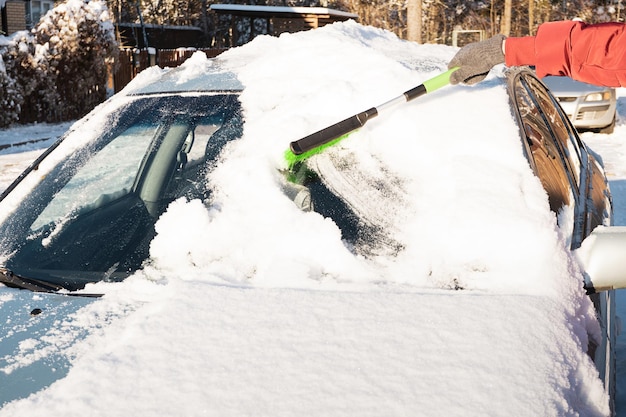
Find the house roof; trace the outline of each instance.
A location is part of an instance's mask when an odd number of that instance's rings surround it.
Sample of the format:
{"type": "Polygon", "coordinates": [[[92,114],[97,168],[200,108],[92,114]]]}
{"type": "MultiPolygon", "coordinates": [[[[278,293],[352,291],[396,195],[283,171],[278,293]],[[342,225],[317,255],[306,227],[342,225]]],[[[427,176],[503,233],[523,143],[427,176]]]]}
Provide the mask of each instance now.
{"type": "Polygon", "coordinates": [[[338,10],[320,7],[300,7],[278,6],[241,5],[234,4],[212,4],[209,8],[217,13],[225,14],[229,14],[241,16],[262,17],[268,18],[275,17],[300,17],[310,15],[327,16],[331,16],[339,20],[358,19],[358,15],[351,13],[338,10]]]}

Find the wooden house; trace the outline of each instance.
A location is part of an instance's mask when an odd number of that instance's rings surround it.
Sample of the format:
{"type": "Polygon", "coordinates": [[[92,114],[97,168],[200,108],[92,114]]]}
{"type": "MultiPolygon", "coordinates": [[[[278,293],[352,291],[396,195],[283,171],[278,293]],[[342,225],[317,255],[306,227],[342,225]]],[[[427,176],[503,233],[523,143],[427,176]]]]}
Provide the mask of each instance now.
{"type": "Polygon", "coordinates": [[[41,17],[54,7],[54,0],[0,0],[0,35],[8,36],[18,31],[30,29],[39,21],[41,17]]]}
{"type": "Polygon", "coordinates": [[[279,35],[284,32],[294,32],[317,28],[330,23],[352,19],[357,20],[359,15],[338,10],[321,7],[260,6],[256,5],[221,4],[213,4],[209,8],[218,15],[227,17],[228,21],[227,35],[220,38],[225,40],[220,43],[219,36],[217,47],[228,47],[237,46],[247,43],[259,34],[279,35]]]}

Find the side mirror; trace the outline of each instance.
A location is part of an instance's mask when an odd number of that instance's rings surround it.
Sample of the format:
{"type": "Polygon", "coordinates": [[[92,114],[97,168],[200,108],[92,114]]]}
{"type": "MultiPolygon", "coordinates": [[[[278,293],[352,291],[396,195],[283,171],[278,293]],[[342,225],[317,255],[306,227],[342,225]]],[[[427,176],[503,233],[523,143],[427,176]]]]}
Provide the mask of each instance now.
{"type": "Polygon", "coordinates": [[[615,289],[626,288],[626,227],[607,226],[599,226],[583,241],[581,247],[575,251],[585,270],[585,284],[584,286],[588,293],[593,293],[615,289]]]}

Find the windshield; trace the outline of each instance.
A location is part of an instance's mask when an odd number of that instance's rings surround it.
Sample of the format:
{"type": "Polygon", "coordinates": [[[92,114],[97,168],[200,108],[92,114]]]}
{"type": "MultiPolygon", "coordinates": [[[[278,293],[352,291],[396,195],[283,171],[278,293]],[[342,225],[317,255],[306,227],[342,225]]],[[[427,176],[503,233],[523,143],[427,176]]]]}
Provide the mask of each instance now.
{"type": "MultiPolygon", "coordinates": [[[[170,202],[182,196],[207,199],[209,190],[204,181],[205,175],[225,143],[241,136],[242,121],[237,96],[233,94],[213,95],[142,97],[121,108],[109,117],[106,129],[94,140],[59,163],[21,203],[17,209],[0,227],[0,248],[6,260],[4,266],[18,276],[55,283],[69,289],[81,288],[88,282],[104,280],[121,280],[140,267],[149,254],[149,243],[155,235],[154,223],[170,202]]],[[[29,175],[38,175],[34,169],[29,175]]]]}

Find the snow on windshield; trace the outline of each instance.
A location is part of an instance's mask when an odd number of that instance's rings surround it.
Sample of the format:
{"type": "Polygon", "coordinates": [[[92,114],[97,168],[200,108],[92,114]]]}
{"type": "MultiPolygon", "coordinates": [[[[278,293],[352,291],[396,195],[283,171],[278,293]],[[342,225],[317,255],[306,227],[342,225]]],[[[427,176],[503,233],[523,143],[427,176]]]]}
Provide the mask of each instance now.
{"type": "MultiPolygon", "coordinates": [[[[502,81],[497,76],[476,87],[450,86],[380,116],[327,152],[311,159],[311,166],[365,218],[384,222],[403,250],[393,255],[362,257],[344,243],[336,224],[316,213],[300,211],[281,191],[283,156],[289,142],[390,99],[445,70],[454,48],[405,42],[384,31],[347,22],[307,32],[260,37],[221,56],[222,65],[236,73],[245,90],[241,97],[245,117],[244,136],[226,148],[224,162],[209,175],[214,192],[209,208],[197,201],[176,200],[158,222],[149,265],[123,283],[89,285],[87,291],[108,294],[67,319],[76,327],[92,329],[92,335],[63,352],[73,360],[69,373],[44,391],[2,407],[0,415],[211,415],[481,415],[504,412],[513,415],[606,415],[608,400],[587,353],[587,332],[599,332],[590,301],[582,292],[579,267],[565,248],[567,239],[559,230],[543,190],[524,159],[502,81]],[[100,329],[98,319],[109,314],[117,319],[100,329]]],[[[140,76],[135,85],[147,85],[163,72],[153,69],[140,76]]],[[[31,343],[16,353],[18,359],[38,348],[31,343]]],[[[196,56],[191,65],[205,65],[196,56]]]]}
{"type": "Polygon", "coordinates": [[[312,158],[311,164],[350,205],[366,219],[385,225],[403,250],[397,257],[369,260],[353,254],[341,240],[337,227],[328,219],[314,213],[301,213],[280,194],[277,169],[284,168],[283,154],[289,142],[394,97],[445,70],[453,49],[400,42],[385,32],[346,23],[313,36],[285,34],[278,38],[262,37],[243,48],[232,50],[222,58],[247,87],[241,97],[246,120],[243,140],[231,146],[227,160],[211,177],[218,196],[206,219],[206,229],[196,229],[197,236],[211,236],[201,244],[195,239],[183,238],[178,247],[179,256],[171,256],[169,226],[176,234],[186,210],[194,210],[195,204],[176,203],[157,226],[161,234],[153,243],[153,257],[159,267],[179,269],[185,265],[214,280],[266,286],[308,286],[323,282],[398,282],[430,287],[501,290],[515,293],[555,291],[563,284],[552,275],[553,254],[558,248],[554,217],[546,208],[545,193],[525,162],[503,84],[498,79],[476,88],[462,87],[444,89],[386,113],[323,154],[312,158]],[[314,59],[304,57],[320,44],[330,48],[314,59]],[[274,65],[287,55],[291,65],[274,65]],[[235,252],[226,242],[243,242],[235,252]],[[227,226],[236,222],[242,226],[234,230],[227,226]],[[330,46],[339,43],[343,48],[330,46]]]}

